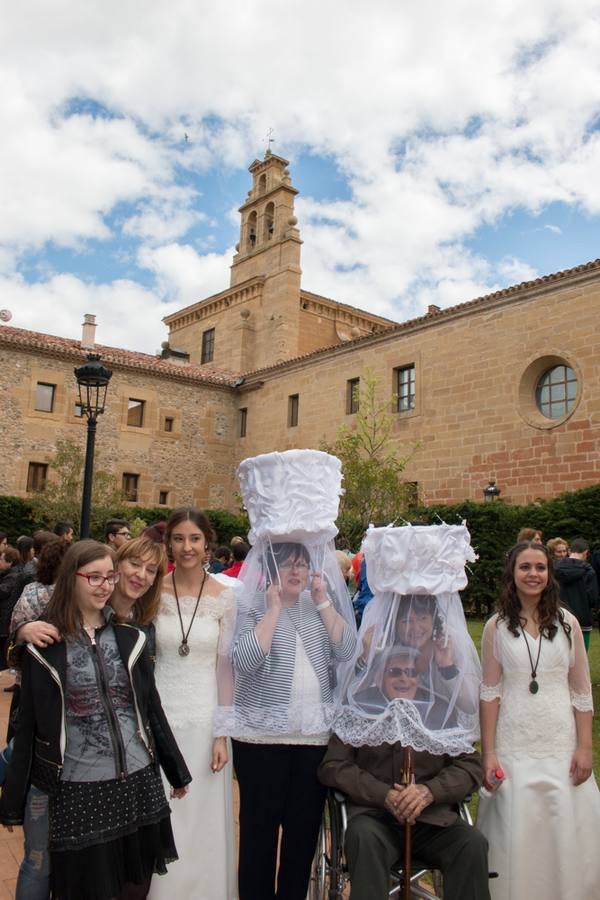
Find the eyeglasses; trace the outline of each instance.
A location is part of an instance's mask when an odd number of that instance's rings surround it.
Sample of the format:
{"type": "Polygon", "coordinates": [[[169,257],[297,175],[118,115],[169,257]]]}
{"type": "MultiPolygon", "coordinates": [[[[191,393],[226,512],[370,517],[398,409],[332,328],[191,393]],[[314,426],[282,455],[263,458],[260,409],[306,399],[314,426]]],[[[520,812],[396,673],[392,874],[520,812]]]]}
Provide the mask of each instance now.
{"type": "Polygon", "coordinates": [[[118,572],[113,572],[106,576],[103,576],[99,574],[87,574],[79,572],[75,572],[77,576],[86,578],[91,588],[96,588],[102,586],[106,580],[108,586],[113,586],[118,582],[120,577],[118,572]]]}
{"type": "Polygon", "coordinates": [[[132,535],[129,531],[119,531],[114,533],[116,537],[117,536],[124,536],[129,539],[131,539],[132,535]]]}
{"type": "Polygon", "coordinates": [[[309,566],[307,562],[303,561],[299,561],[291,562],[293,561],[288,561],[280,564],[279,568],[282,570],[291,570],[295,569],[302,570],[308,570],[309,566]]]}
{"type": "Polygon", "coordinates": [[[405,674],[407,677],[412,679],[417,678],[418,673],[416,668],[412,667],[390,667],[385,670],[385,674],[389,676],[394,678],[398,678],[405,674]]]}

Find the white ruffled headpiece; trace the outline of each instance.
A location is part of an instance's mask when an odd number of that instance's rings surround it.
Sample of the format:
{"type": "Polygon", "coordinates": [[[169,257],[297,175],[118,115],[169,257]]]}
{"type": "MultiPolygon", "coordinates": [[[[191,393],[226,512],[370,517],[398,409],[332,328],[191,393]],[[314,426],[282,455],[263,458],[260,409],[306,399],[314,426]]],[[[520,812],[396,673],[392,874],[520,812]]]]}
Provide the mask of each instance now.
{"type": "Polygon", "coordinates": [[[369,528],[362,545],[366,561],[369,585],[375,593],[389,592],[400,594],[437,594],[460,591],[467,586],[466,563],[475,561],[477,557],[470,543],[470,535],[464,522],[460,525],[436,525],[369,528]]]}
{"type": "Polygon", "coordinates": [[[321,451],[305,449],[295,449],[261,455],[243,460],[237,470],[242,496],[250,521],[249,541],[253,545],[260,539],[301,541],[332,540],[337,534],[335,523],[338,514],[342,475],[340,459],[321,451]]]}

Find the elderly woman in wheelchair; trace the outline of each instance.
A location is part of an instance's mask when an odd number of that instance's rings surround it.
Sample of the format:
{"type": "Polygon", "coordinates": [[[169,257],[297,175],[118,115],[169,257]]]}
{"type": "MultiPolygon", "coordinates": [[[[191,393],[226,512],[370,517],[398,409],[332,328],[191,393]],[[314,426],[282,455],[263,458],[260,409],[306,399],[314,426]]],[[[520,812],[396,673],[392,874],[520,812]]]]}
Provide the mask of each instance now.
{"type": "MultiPolygon", "coordinates": [[[[351,900],[383,900],[389,896],[390,871],[402,855],[405,825],[412,825],[413,854],[428,868],[440,870],[443,876],[445,900],[489,900],[487,846],[485,838],[459,815],[459,805],[481,785],[482,769],[479,754],[473,751],[451,755],[418,750],[414,754],[414,783],[404,786],[400,784],[404,753],[402,741],[374,743],[371,728],[369,744],[354,746],[333,735],[319,770],[320,781],[347,796],[347,828],[345,836],[345,853],[352,887],[351,900]]],[[[419,675],[419,650],[397,645],[384,652],[370,679],[354,695],[354,705],[374,721],[400,715],[404,723],[411,723],[416,739],[420,724],[434,732],[442,727],[455,728],[457,713],[448,714],[447,700],[424,688],[419,675]]],[[[338,814],[332,811],[329,819],[338,814]]]]}

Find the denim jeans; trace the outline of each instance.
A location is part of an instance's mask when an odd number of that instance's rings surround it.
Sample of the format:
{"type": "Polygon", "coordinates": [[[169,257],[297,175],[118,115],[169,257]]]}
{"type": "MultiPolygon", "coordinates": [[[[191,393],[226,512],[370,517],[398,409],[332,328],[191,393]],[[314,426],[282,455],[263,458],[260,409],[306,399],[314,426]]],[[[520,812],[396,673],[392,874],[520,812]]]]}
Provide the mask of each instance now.
{"type": "Polygon", "coordinates": [[[50,856],[48,849],[49,817],[49,797],[32,785],[29,790],[26,803],[23,828],[24,832],[24,858],[20,867],[16,889],[15,900],[48,900],[49,896],[50,856]]]}

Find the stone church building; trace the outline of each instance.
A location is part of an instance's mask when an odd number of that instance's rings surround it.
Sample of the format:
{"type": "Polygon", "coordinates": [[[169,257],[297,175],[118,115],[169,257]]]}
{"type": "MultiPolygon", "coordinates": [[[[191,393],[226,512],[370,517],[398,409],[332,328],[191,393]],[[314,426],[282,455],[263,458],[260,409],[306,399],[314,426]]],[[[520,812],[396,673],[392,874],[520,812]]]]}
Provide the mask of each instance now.
{"type": "Polygon", "coordinates": [[[519,285],[442,310],[432,305],[426,315],[400,324],[301,288],[301,237],[293,207],[296,194],[286,160],[269,152],[250,166],[252,184],[240,211],[240,238],[231,267],[230,287],[167,317],[168,337],[160,357],[95,344],[95,317],[87,315],[81,341],[0,326],[2,465],[0,472],[0,493],[27,496],[53,476],[50,464],[58,438],[85,442],[85,422],[78,407],[73,370],[91,350],[113,371],[106,410],[98,425],[95,466],[115,472],[131,502],[146,506],[192,503],[209,508],[238,508],[235,468],[240,459],[260,453],[297,447],[318,447],[322,439],[333,440],[340,423],[351,426],[356,416],[357,388],[368,370],[376,377],[381,397],[390,399],[399,454],[416,447],[405,473],[426,503],[483,499],[485,487],[494,480],[504,500],[521,503],[600,482],[600,260],[519,285]]]}

